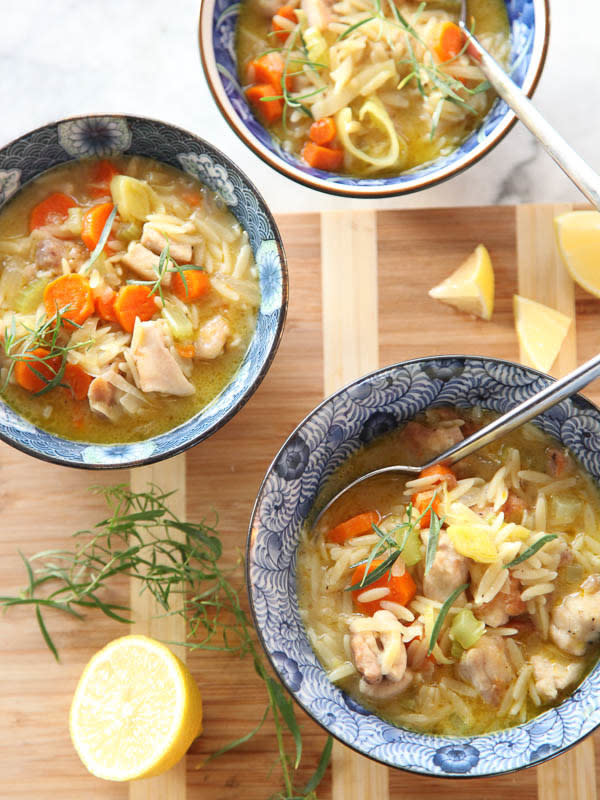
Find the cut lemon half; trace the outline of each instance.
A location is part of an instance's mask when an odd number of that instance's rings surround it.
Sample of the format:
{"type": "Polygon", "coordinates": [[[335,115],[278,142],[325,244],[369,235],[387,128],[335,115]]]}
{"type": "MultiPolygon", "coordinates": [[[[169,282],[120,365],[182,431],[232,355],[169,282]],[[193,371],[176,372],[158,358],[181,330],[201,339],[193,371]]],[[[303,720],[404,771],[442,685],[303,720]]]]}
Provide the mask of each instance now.
{"type": "Polygon", "coordinates": [[[574,281],[587,291],[600,298],[600,212],[594,211],[574,211],[557,216],[554,221],[558,245],[563,262],[574,281]]]}
{"type": "Polygon", "coordinates": [[[513,303],[516,329],[519,341],[524,353],[530,364],[541,371],[548,372],[552,366],[559,352],[572,320],[567,316],[556,310],[530,299],[515,295],[513,303]]]}
{"type": "Polygon", "coordinates": [[[124,781],[155,776],[174,766],[183,756],[193,740],[202,730],[202,705],[201,694],[188,669],[166,646],[145,636],[131,635],[114,640],[92,657],[84,671],[75,692],[70,713],[70,730],[73,743],[83,763],[93,775],[107,780],[124,781]]]}
{"type": "Polygon", "coordinates": [[[445,280],[429,291],[429,295],[434,298],[453,306],[462,311],[473,314],[485,320],[489,320],[492,315],[494,304],[494,273],[492,263],[488,252],[484,245],[480,244],[461,266],[445,280]]]}

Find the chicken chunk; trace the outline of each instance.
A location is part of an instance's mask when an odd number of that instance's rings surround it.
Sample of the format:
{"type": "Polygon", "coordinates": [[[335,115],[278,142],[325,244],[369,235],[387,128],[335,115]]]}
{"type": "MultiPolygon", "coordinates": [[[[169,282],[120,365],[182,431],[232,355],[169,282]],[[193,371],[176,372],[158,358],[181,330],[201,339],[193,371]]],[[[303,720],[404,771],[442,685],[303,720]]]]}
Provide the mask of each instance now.
{"type": "Polygon", "coordinates": [[[137,318],[134,329],[131,344],[131,353],[136,365],[139,381],[139,387],[144,392],[157,392],[180,396],[188,396],[194,393],[194,386],[187,380],[175,358],[168,348],[162,326],[159,321],[140,322],[137,318]]]}
{"type": "MultiPolygon", "coordinates": [[[[123,255],[121,260],[123,264],[144,280],[157,280],[159,257],[150,250],[138,242],[130,242],[127,252],[123,255]]],[[[171,282],[172,272],[166,272],[161,281],[162,285],[169,286],[171,282]]]]}
{"type": "Polygon", "coordinates": [[[517,579],[509,575],[501,591],[489,602],[481,605],[475,608],[475,616],[487,625],[491,627],[500,627],[506,624],[511,617],[523,614],[527,609],[526,605],[521,598],[521,584],[517,579]]]}
{"type": "Polygon", "coordinates": [[[141,240],[141,244],[156,254],[160,254],[168,243],[170,257],[180,265],[190,263],[192,256],[192,246],[188,244],[184,244],[169,240],[169,241],[158,231],[146,222],[143,228],[141,240]]]}
{"type": "Polygon", "coordinates": [[[195,354],[197,358],[208,360],[216,358],[223,353],[230,331],[229,325],[226,319],[220,315],[216,315],[203,324],[198,333],[195,344],[195,354]]]}
{"type": "Polygon", "coordinates": [[[505,642],[502,637],[485,634],[474,647],[469,649],[464,652],[457,666],[458,676],[471,685],[479,692],[485,702],[494,705],[498,705],[504,692],[514,677],[513,669],[507,655],[505,642]]]}
{"type": "Polygon", "coordinates": [[[550,628],[550,637],[559,648],[568,653],[578,656],[584,654],[588,646],[600,637],[600,575],[591,575],[583,583],[580,591],[565,597],[561,603],[553,609],[550,628]]]}
{"type": "Polygon", "coordinates": [[[121,415],[121,409],[118,403],[120,392],[109,379],[109,372],[112,372],[113,368],[109,371],[93,379],[88,390],[88,399],[91,410],[96,413],[109,419],[113,422],[117,421],[121,415]]]}
{"type": "Polygon", "coordinates": [[[332,3],[325,0],[301,0],[301,8],[306,15],[309,26],[322,30],[328,25],[331,20],[331,13],[330,8],[332,3]]]}
{"type": "Polygon", "coordinates": [[[424,463],[463,439],[461,428],[458,424],[447,427],[430,428],[415,422],[408,422],[404,429],[404,437],[412,451],[417,463],[424,463]]]}
{"type": "MultiPolygon", "coordinates": [[[[430,569],[423,579],[423,592],[425,596],[439,602],[444,602],[455,589],[468,581],[468,559],[457,553],[447,533],[442,531],[439,536],[438,544],[434,561],[430,569]]],[[[465,596],[463,592],[456,600],[456,605],[464,605],[465,596]]],[[[424,538],[428,536],[428,532],[423,531],[424,538]]]]}
{"type": "Polygon", "coordinates": [[[501,509],[504,514],[504,518],[506,522],[510,522],[520,524],[523,519],[523,513],[526,509],[525,501],[518,495],[515,492],[509,491],[507,499],[501,509]]]}
{"type": "Polygon", "coordinates": [[[61,266],[62,258],[66,256],[66,246],[64,242],[54,237],[49,236],[40,240],[36,246],[35,260],[37,265],[40,269],[59,270],[61,266]]]}
{"type": "Polygon", "coordinates": [[[541,699],[545,702],[555,700],[559,692],[574,684],[580,678],[583,668],[583,664],[576,662],[564,664],[552,660],[541,654],[535,654],[531,659],[536,689],[541,699]]]}
{"type": "Polygon", "coordinates": [[[380,610],[374,616],[374,622],[382,621],[391,628],[381,632],[374,630],[361,630],[356,623],[350,623],[350,646],[353,662],[361,677],[361,691],[374,699],[383,699],[397,695],[407,687],[412,679],[411,673],[407,673],[407,657],[406,648],[402,640],[402,626],[390,612],[380,610]]]}

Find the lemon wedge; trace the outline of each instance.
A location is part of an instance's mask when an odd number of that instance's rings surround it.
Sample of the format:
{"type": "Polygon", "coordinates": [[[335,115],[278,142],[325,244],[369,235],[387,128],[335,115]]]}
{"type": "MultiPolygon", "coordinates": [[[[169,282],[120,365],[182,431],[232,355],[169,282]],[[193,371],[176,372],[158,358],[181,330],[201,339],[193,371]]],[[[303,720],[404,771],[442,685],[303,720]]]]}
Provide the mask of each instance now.
{"type": "Polygon", "coordinates": [[[567,316],[554,309],[532,300],[515,294],[513,304],[517,335],[521,346],[531,365],[540,370],[546,372],[551,368],[559,352],[572,320],[567,316]]]}
{"type": "Polygon", "coordinates": [[[130,635],[114,640],[93,656],[84,671],[75,692],[70,711],[70,730],[73,743],[82,761],[93,775],[107,780],[122,781],[155,776],[174,766],[183,756],[193,740],[202,730],[202,702],[200,692],[186,666],[163,644],[142,635],[130,635]]]}
{"type": "Polygon", "coordinates": [[[462,311],[473,314],[485,320],[489,320],[492,315],[494,304],[494,273],[492,263],[488,252],[484,245],[480,244],[461,266],[446,279],[429,291],[429,296],[453,306],[462,311]]]}
{"type": "Polygon", "coordinates": [[[600,297],[600,212],[594,211],[573,211],[555,217],[555,228],[559,250],[563,261],[571,277],[584,289],[597,297],[600,297]]]}

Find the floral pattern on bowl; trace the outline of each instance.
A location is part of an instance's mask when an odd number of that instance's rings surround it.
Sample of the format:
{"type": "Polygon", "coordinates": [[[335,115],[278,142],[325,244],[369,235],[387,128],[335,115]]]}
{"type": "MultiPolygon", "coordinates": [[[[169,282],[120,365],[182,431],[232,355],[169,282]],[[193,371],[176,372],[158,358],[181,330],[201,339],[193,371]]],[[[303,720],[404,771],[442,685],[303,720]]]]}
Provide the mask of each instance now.
{"type": "Polygon", "coordinates": [[[261,197],[245,175],[222,153],[210,144],[190,133],[165,123],[140,117],[103,115],[79,117],[50,124],[24,135],[0,150],[0,208],[22,186],[52,167],[78,158],[124,154],[138,154],[183,169],[219,193],[246,232],[258,266],[262,294],[255,334],[239,369],[231,381],[205,409],[174,429],[142,442],[100,445],[63,439],[30,424],[0,399],[0,439],[32,455],[62,464],[94,469],[133,466],[156,461],[176,454],[211,435],[243,406],[266,374],[280,341],[287,308],[287,267],[280,236],[273,218],[261,197]]]}
{"type": "MultiPolygon", "coordinates": [[[[394,177],[380,178],[358,178],[333,174],[312,168],[282,148],[254,116],[246,101],[238,79],[235,49],[235,34],[240,5],[239,0],[203,0],[200,15],[200,47],[205,74],[212,93],[221,111],[236,134],[261,158],[284,175],[310,187],[336,194],[365,197],[393,196],[425,188],[449,177],[475,162],[498,143],[514,122],[514,115],[503,101],[497,100],[479,128],[452,153],[394,177]]],[[[549,15],[547,0],[505,0],[512,36],[511,77],[529,94],[533,93],[544,64],[548,37],[549,15]]]]}
{"type": "MultiPolygon", "coordinates": [[[[302,421],[275,457],[259,491],[253,513],[248,540],[247,577],[251,605],[259,636],[277,674],[302,707],[319,723],[351,748],[386,764],[419,773],[440,776],[482,776],[498,774],[534,765],[567,749],[600,724],[600,663],[594,668],[581,685],[566,701],[527,723],[487,735],[467,737],[431,736],[396,727],[366,710],[329,681],[308,640],[299,615],[295,584],[296,551],[303,524],[309,517],[314,502],[330,475],[347,457],[374,436],[400,425],[431,406],[450,404],[465,408],[476,404],[502,414],[552,381],[540,372],[509,362],[485,358],[450,356],[409,361],[374,372],[333,394],[302,421]]],[[[600,411],[580,395],[562,402],[535,420],[538,426],[570,447],[595,479],[600,482],[600,411]]]]}

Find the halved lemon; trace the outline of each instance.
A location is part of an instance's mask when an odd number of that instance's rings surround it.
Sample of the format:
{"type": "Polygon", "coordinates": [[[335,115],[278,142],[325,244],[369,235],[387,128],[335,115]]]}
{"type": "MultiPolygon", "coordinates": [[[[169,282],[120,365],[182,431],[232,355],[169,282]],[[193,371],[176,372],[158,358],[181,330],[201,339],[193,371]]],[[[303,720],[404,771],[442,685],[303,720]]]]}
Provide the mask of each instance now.
{"type": "Polygon", "coordinates": [[[130,635],[114,640],[93,656],[84,671],[75,692],[70,711],[70,730],[73,743],[82,761],[93,775],[107,780],[124,781],[155,776],[174,766],[183,756],[202,728],[202,701],[200,692],[188,669],[165,645],[142,635],[130,635]]]}
{"type": "Polygon", "coordinates": [[[530,364],[541,371],[548,372],[556,359],[571,323],[571,318],[554,309],[532,300],[515,294],[513,303],[516,329],[520,344],[530,364]]]}
{"type": "Polygon", "coordinates": [[[557,216],[554,221],[558,245],[563,262],[574,281],[587,291],[600,298],[600,211],[573,211],[557,216]]]}
{"type": "Polygon", "coordinates": [[[480,244],[461,266],[445,280],[428,292],[431,297],[451,305],[462,311],[473,314],[485,320],[489,320],[492,315],[494,304],[494,273],[492,263],[488,252],[484,245],[480,244]]]}

